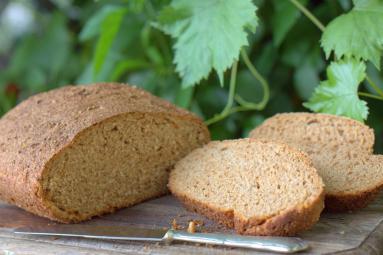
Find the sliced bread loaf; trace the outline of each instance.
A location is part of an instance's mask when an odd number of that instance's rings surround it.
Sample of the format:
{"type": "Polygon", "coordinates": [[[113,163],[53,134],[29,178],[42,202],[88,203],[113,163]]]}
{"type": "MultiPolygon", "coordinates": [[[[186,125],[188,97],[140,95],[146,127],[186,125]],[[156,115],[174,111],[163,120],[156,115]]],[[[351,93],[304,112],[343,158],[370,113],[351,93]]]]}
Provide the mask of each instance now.
{"type": "Polygon", "coordinates": [[[357,209],[366,206],[383,186],[383,165],[381,156],[372,156],[374,140],[374,134],[372,129],[365,125],[357,121],[347,118],[333,115],[309,113],[288,113],[284,114],[279,114],[269,119],[250,133],[250,137],[284,142],[307,153],[312,158],[314,165],[323,179],[326,187],[326,209],[333,211],[341,211],[357,209]]]}
{"type": "Polygon", "coordinates": [[[139,89],[125,85],[111,84],[98,84],[85,86],[70,86],[33,96],[13,109],[0,120],[0,199],[7,201],[38,215],[62,222],[77,222],[158,196],[167,192],[168,173],[174,163],[196,148],[209,141],[209,134],[206,127],[199,118],[139,89]]]}
{"type": "Polygon", "coordinates": [[[322,181],[308,157],[284,144],[260,141],[252,139],[243,139],[220,142],[212,142],[202,148],[196,149],[176,164],[175,168],[171,172],[168,186],[172,193],[182,201],[186,207],[200,213],[229,227],[235,228],[238,233],[250,235],[293,235],[300,231],[310,228],[318,219],[323,208],[324,189],[322,181]]]}

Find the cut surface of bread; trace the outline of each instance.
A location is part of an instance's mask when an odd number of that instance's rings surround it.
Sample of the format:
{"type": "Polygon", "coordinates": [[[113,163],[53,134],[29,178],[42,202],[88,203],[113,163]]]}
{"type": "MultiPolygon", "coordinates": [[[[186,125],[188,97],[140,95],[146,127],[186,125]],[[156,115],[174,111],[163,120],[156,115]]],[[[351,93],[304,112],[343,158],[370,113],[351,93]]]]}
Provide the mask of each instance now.
{"type": "Polygon", "coordinates": [[[187,208],[196,211],[225,225],[234,228],[239,234],[258,235],[293,235],[300,231],[310,228],[318,219],[323,207],[323,183],[310,161],[304,154],[279,143],[259,141],[252,139],[241,139],[218,142],[212,142],[207,145],[192,152],[176,164],[175,168],[171,172],[168,186],[172,193],[182,201],[187,208]]]}
{"type": "Polygon", "coordinates": [[[383,155],[359,155],[358,157],[340,163],[336,162],[326,168],[330,171],[317,171],[320,173],[322,172],[322,177],[326,185],[326,210],[336,212],[349,211],[366,207],[378,194],[383,188],[383,155]]]}
{"type": "Polygon", "coordinates": [[[359,122],[348,118],[325,114],[305,113],[288,113],[284,114],[278,114],[269,119],[250,133],[250,137],[254,138],[285,142],[290,145],[305,152],[312,158],[314,165],[325,183],[326,197],[326,209],[333,211],[340,211],[351,210],[365,207],[375,196],[380,189],[383,188],[383,171],[382,156],[372,156],[374,140],[374,134],[372,129],[365,125],[359,122]]]}
{"type": "Polygon", "coordinates": [[[34,96],[19,105],[0,120],[0,129],[4,132],[0,133],[0,198],[39,215],[62,222],[78,222],[167,193],[168,172],[172,166],[189,152],[209,141],[209,134],[207,129],[197,117],[141,90],[126,85],[110,84],[98,84],[86,86],[67,87],[34,96]]]}

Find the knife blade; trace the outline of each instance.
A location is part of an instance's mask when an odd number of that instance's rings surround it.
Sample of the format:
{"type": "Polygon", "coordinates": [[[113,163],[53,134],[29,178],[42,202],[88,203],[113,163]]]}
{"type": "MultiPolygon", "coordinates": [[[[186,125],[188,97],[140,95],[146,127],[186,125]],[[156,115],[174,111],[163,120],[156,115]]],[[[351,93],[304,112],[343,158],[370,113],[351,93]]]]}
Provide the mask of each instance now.
{"type": "Polygon", "coordinates": [[[37,235],[48,236],[80,237],[84,238],[103,239],[121,240],[142,241],[146,241],[161,242],[168,231],[168,229],[150,229],[130,227],[112,226],[103,226],[83,225],[69,224],[71,225],[54,224],[44,226],[21,227],[14,229],[14,233],[19,234],[37,235]]]}
{"type": "Polygon", "coordinates": [[[110,240],[148,241],[155,242],[163,242],[169,244],[173,241],[182,241],[234,247],[249,248],[264,251],[270,251],[284,253],[292,253],[302,251],[309,248],[308,243],[299,238],[287,237],[267,237],[245,236],[224,234],[212,233],[190,233],[182,231],[178,231],[173,229],[151,229],[139,228],[128,226],[100,226],[75,224],[71,225],[53,224],[45,226],[20,227],[13,230],[14,234],[49,236],[74,237],[88,238],[110,240]]]}

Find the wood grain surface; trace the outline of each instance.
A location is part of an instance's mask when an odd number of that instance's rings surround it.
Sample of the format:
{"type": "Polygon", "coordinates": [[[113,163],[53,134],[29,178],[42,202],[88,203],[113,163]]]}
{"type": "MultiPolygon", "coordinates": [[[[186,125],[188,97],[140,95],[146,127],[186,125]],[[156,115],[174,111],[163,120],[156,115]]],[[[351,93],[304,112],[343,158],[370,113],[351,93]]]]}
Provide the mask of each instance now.
{"type": "MultiPolygon", "coordinates": [[[[169,246],[161,244],[124,241],[105,241],[76,238],[64,238],[36,237],[24,235],[16,235],[12,233],[12,228],[23,226],[50,224],[57,224],[48,220],[33,215],[14,206],[0,203],[0,253],[8,254],[173,254],[252,254],[267,254],[251,250],[232,248],[227,248],[181,243],[175,243],[169,246]]],[[[367,208],[356,212],[337,214],[323,213],[320,220],[314,228],[301,234],[300,237],[308,241],[312,248],[307,252],[301,254],[383,254],[383,194],[367,208]]],[[[136,206],[119,211],[113,214],[93,219],[81,224],[92,225],[123,226],[130,226],[152,228],[170,227],[174,218],[180,227],[187,227],[189,220],[199,220],[205,224],[198,231],[232,233],[232,231],[222,227],[199,215],[186,211],[177,200],[170,196],[166,196],[161,198],[149,201],[136,206]]]]}

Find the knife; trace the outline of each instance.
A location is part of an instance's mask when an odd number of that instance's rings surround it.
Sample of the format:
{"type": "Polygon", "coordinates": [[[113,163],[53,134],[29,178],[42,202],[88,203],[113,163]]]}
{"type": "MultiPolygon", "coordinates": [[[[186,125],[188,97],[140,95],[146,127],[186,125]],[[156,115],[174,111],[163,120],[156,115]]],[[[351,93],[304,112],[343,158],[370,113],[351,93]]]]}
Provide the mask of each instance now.
{"type": "Polygon", "coordinates": [[[169,244],[173,241],[181,241],[197,243],[254,249],[264,251],[270,251],[284,253],[293,253],[305,250],[309,248],[308,244],[300,238],[286,237],[264,237],[246,236],[211,233],[191,233],[170,229],[150,229],[138,228],[127,226],[123,227],[119,226],[104,226],[82,225],[70,225],[53,224],[45,226],[22,227],[12,230],[16,234],[50,236],[72,237],[91,238],[95,239],[114,240],[147,241],[168,243],[169,244]]]}

